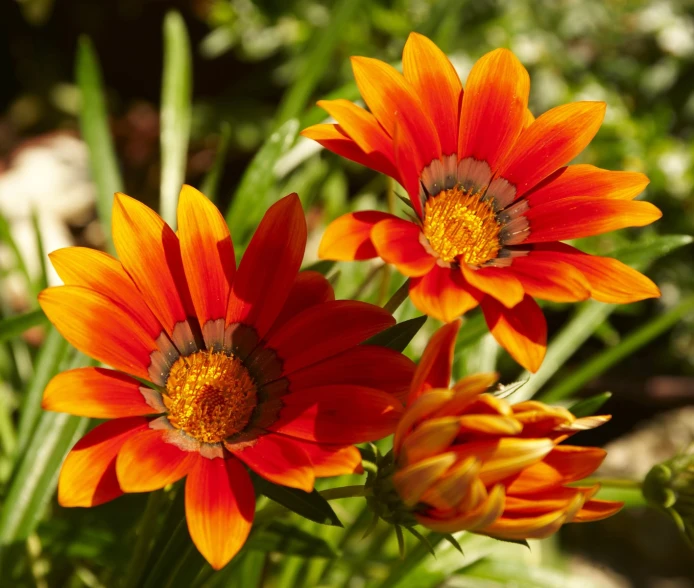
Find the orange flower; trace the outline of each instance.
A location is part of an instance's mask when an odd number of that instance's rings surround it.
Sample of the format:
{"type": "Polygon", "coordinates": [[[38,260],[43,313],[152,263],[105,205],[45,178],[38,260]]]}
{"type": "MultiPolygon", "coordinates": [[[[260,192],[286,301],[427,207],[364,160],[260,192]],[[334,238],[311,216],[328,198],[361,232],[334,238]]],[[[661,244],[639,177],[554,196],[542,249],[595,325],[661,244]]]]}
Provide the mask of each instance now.
{"type": "Polygon", "coordinates": [[[607,171],[588,165],[565,166],[593,139],[604,117],[604,102],[578,102],[554,108],[535,120],[528,109],[529,75],[511,51],[500,49],[483,56],[471,69],[464,94],[461,83],[448,58],[427,38],[412,32],[403,50],[403,75],[382,61],[361,57],[352,58],[355,79],[370,113],[345,100],[318,102],[339,124],[314,125],[301,133],[334,152],[395,178],[407,191],[415,215],[410,221],[377,211],[358,212],[342,216],[328,226],[319,249],[320,257],[337,260],[359,260],[381,257],[411,279],[410,296],[415,306],[426,314],[448,323],[479,304],[494,337],[523,367],[536,372],[545,354],[546,322],[533,298],[570,303],[592,297],[603,302],[624,303],[659,296],[659,290],[648,278],[616,260],[589,255],[558,241],[600,234],[625,227],[647,225],[662,215],[651,203],[632,201],[649,182],[641,173],[607,171]]]}
{"type": "Polygon", "coordinates": [[[568,410],[529,400],[513,405],[484,391],[496,381],[496,374],[481,374],[465,378],[448,389],[455,341],[460,320],[445,326],[432,338],[415,373],[404,414],[396,430],[394,444],[395,473],[392,481],[405,506],[412,509],[417,522],[435,531],[445,533],[467,530],[500,538],[515,540],[545,537],[557,531],[563,523],[595,521],[612,515],[622,507],[622,503],[592,499],[600,486],[572,487],[567,485],[590,475],[604,459],[605,451],[597,448],[566,445],[560,443],[576,432],[598,426],[609,420],[609,416],[596,416],[576,419],[568,410]]]}
{"type": "Polygon", "coordinates": [[[256,501],[247,467],[272,482],[311,492],[315,478],[359,471],[361,458],[352,444],[381,438],[393,432],[403,407],[400,401],[415,368],[409,359],[390,349],[358,344],[395,322],[386,310],[361,302],[335,300],[332,288],[322,275],[310,271],[298,273],[305,249],[307,228],[298,196],[287,196],[268,209],[237,268],[228,228],[218,210],[199,191],[185,185],[179,198],[177,235],[155,212],[128,196],[116,195],[113,213],[113,238],[120,260],[95,250],[73,247],[54,252],[50,258],[66,285],[44,290],[38,300],[49,319],[75,348],[116,369],[84,368],[61,373],[48,384],[43,401],[44,409],[111,420],[92,429],[70,452],[60,474],[58,496],[62,506],[94,506],[116,498],[124,492],[154,491],[187,476],[185,502],[188,527],[194,543],[215,569],[224,566],[242,546],[250,530],[256,501]]]}

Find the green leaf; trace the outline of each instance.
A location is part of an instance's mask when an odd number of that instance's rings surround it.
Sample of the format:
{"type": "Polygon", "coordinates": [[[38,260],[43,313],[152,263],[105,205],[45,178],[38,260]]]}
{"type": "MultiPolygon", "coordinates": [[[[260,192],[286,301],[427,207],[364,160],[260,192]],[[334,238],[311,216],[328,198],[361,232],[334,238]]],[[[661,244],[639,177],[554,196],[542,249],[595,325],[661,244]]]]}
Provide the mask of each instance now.
{"type": "Polygon", "coordinates": [[[343,525],[327,501],[315,490],[309,493],[296,489],[274,484],[254,474],[253,481],[257,492],[266,496],[277,503],[307,519],[321,524],[342,527],[343,525]]]}
{"type": "MultiPolygon", "coordinates": [[[[79,40],[76,63],[76,80],[81,94],[81,105],[79,118],[81,133],[88,147],[91,172],[97,187],[97,209],[101,223],[106,227],[110,227],[114,192],[123,191],[123,183],[117,161],[109,126],[105,95],[99,63],[89,38],[83,36],[79,40]]],[[[108,249],[112,249],[109,233],[108,249]]]]}
{"type": "Polygon", "coordinates": [[[334,558],[338,555],[335,549],[322,538],[313,535],[297,526],[274,520],[272,523],[253,532],[246,543],[247,549],[265,552],[271,552],[308,557],[315,557],[334,558]]]}
{"type": "Polygon", "coordinates": [[[425,315],[401,322],[373,336],[361,344],[366,345],[377,345],[390,348],[402,352],[426,322],[427,318],[425,315]]]}
{"type": "Polygon", "coordinates": [[[250,235],[260,221],[271,204],[277,200],[275,181],[276,177],[274,169],[279,158],[286,153],[295,140],[299,129],[299,123],[295,118],[283,124],[280,128],[271,135],[256,154],[244,173],[227,212],[226,218],[235,245],[243,246],[248,242],[250,235]]]}
{"type": "Polygon", "coordinates": [[[31,288],[31,278],[22,253],[11,232],[9,223],[4,216],[0,213],[0,243],[5,243],[11,249],[14,259],[16,268],[22,275],[26,283],[27,288],[31,288]]]}
{"type": "Polygon", "coordinates": [[[312,93],[329,68],[334,67],[333,54],[340,41],[349,29],[345,24],[354,20],[354,16],[362,4],[362,0],[337,0],[330,9],[331,18],[327,27],[323,29],[314,28],[314,36],[308,49],[302,57],[302,64],[293,84],[286,92],[279,107],[277,117],[277,125],[281,124],[289,119],[300,115],[308,103],[312,93]]]}
{"type": "Polygon", "coordinates": [[[632,244],[625,248],[619,249],[609,256],[614,257],[626,264],[631,265],[640,270],[649,266],[651,263],[675,250],[691,243],[694,241],[694,237],[687,235],[660,235],[647,238],[639,243],[632,244]]]}
{"type": "Polygon", "coordinates": [[[226,121],[221,127],[220,136],[215,159],[211,168],[208,172],[201,186],[201,192],[207,196],[210,201],[215,202],[217,198],[219,183],[221,179],[229,146],[231,135],[231,125],[226,121]]]}
{"type": "Polygon", "coordinates": [[[48,319],[40,308],[20,315],[8,317],[0,320],[0,342],[9,340],[19,336],[27,330],[38,325],[48,324],[48,319]]]}
{"type": "Polygon", "coordinates": [[[9,544],[16,541],[24,540],[32,534],[42,515],[46,505],[55,490],[57,483],[57,474],[67,452],[86,430],[90,419],[45,411],[39,420],[36,431],[24,453],[9,487],[0,516],[0,544],[9,544]]]}
{"type": "Polygon", "coordinates": [[[321,260],[316,262],[305,267],[303,267],[301,271],[314,271],[319,273],[325,276],[333,269],[337,262],[330,260],[321,260]]]}
{"type": "Polygon", "coordinates": [[[582,400],[570,406],[568,410],[575,416],[578,418],[594,415],[613,394],[610,392],[603,392],[605,393],[598,394],[582,400]]]}
{"type": "Polygon", "coordinates": [[[36,295],[48,286],[47,270],[46,265],[46,254],[39,222],[37,210],[33,209],[31,216],[32,226],[36,243],[36,252],[39,262],[39,272],[38,281],[34,284],[33,291],[35,295],[36,295]]]}
{"type": "Polygon", "coordinates": [[[167,14],[164,21],[164,59],[161,100],[161,128],[160,135],[161,157],[160,209],[162,218],[171,226],[175,228],[178,197],[185,175],[191,119],[192,79],[192,58],[189,39],[184,20],[178,12],[172,11],[167,14]]]}

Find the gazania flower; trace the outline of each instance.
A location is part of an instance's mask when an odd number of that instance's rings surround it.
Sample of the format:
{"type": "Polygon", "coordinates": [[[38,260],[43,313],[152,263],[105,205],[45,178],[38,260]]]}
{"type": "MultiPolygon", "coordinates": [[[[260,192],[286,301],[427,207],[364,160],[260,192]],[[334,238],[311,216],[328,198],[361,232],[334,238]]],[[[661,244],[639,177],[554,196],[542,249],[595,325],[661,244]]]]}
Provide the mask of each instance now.
{"type": "Polygon", "coordinates": [[[351,473],[360,468],[360,456],[352,444],[381,438],[393,432],[402,408],[400,398],[414,369],[409,359],[387,348],[358,344],[395,322],[382,308],[355,301],[336,301],[331,286],[319,273],[299,272],[306,241],[306,222],[297,195],[289,195],[268,209],[237,268],[228,228],[217,209],[200,193],[186,185],[179,196],[177,235],[155,212],[128,196],[116,195],[113,212],[113,238],[120,260],[98,251],[75,247],[55,251],[50,258],[66,285],[44,290],[39,299],[45,314],[72,345],[115,370],[89,367],[56,375],[45,390],[44,409],[109,420],[95,428],[76,444],[63,465],[57,495],[62,506],[95,506],[127,493],[157,490],[186,476],[185,502],[188,527],[194,543],[215,569],[224,566],[243,544],[249,532],[255,509],[254,491],[247,468],[274,483],[310,491],[316,477],[351,473]]]}
{"type": "Polygon", "coordinates": [[[445,533],[467,530],[500,538],[516,540],[545,537],[555,532],[565,523],[600,520],[617,512],[623,504],[593,498],[600,486],[572,487],[568,485],[590,475],[604,459],[605,452],[598,448],[567,445],[560,443],[577,431],[593,428],[609,420],[608,415],[576,419],[569,411],[534,401],[528,401],[513,405],[485,391],[496,379],[495,374],[481,374],[465,378],[448,389],[455,340],[460,320],[445,326],[432,338],[415,373],[404,414],[396,430],[393,450],[395,470],[392,481],[405,506],[411,510],[417,522],[435,531],[445,533]]]}
{"type": "Polygon", "coordinates": [[[616,260],[588,255],[559,241],[604,233],[625,227],[647,225],[662,215],[651,203],[632,201],[649,182],[641,173],[607,171],[588,165],[565,166],[587,146],[602,122],[606,104],[599,102],[577,102],[554,108],[535,120],[528,109],[529,75],[511,51],[500,49],[483,56],[471,69],[465,90],[447,57],[427,38],[412,32],[403,51],[403,75],[382,61],[356,56],[352,61],[356,82],[370,113],[345,100],[318,102],[338,123],[311,126],[302,133],[334,152],[395,178],[407,191],[414,215],[408,221],[376,210],[342,215],[327,228],[319,250],[320,257],[337,260],[358,260],[380,257],[411,278],[410,297],[417,309],[447,323],[479,304],[493,335],[521,365],[534,372],[542,362],[546,344],[546,322],[534,298],[566,303],[592,297],[603,302],[624,303],[659,296],[658,288],[646,277],[616,260]]]}

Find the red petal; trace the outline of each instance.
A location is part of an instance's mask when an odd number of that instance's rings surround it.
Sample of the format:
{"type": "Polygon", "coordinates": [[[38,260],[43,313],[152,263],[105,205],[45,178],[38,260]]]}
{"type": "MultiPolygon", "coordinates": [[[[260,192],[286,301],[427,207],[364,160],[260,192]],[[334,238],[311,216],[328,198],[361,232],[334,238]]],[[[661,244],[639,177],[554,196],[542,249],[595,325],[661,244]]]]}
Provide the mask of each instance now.
{"type": "Polygon", "coordinates": [[[546,340],[547,330],[545,318],[541,310],[531,297],[526,295],[522,301],[512,309],[508,309],[489,296],[483,298],[481,305],[487,324],[492,334],[499,344],[506,349],[513,358],[525,368],[532,372],[536,372],[540,367],[546,351],[546,340]]]}
{"type": "Polygon", "coordinates": [[[320,444],[292,438],[292,441],[303,449],[310,458],[314,471],[316,477],[329,477],[357,473],[362,473],[363,470],[361,465],[362,461],[361,456],[357,448],[352,445],[345,446],[341,445],[320,444]]]}
{"type": "Polygon", "coordinates": [[[120,372],[101,368],[87,367],[74,369],[57,374],[49,383],[44,392],[42,407],[46,410],[67,413],[92,418],[116,418],[132,416],[141,416],[161,412],[148,404],[140,390],[142,383],[120,372]]]}
{"type": "Polygon", "coordinates": [[[421,395],[433,388],[448,388],[450,384],[456,338],[462,321],[457,320],[440,328],[430,339],[421,357],[413,378],[407,402],[408,406],[421,395]]]}
{"type": "Polygon", "coordinates": [[[117,476],[121,487],[124,492],[147,492],[160,489],[179,480],[189,472],[195,461],[196,454],[184,451],[172,444],[165,442],[164,438],[168,431],[164,429],[148,429],[130,437],[123,446],[119,452],[116,464],[117,476]]]}
{"type": "Polygon", "coordinates": [[[378,255],[371,241],[371,231],[374,226],[385,219],[397,218],[390,214],[377,211],[362,211],[343,215],[331,223],[326,229],[319,246],[318,254],[320,258],[344,261],[370,259],[378,255]]]}
{"type": "Polygon", "coordinates": [[[393,263],[403,275],[410,277],[417,277],[428,273],[436,263],[436,259],[424,249],[420,241],[421,229],[415,223],[396,218],[392,218],[381,221],[372,228],[371,235],[371,240],[379,256],[388,263],[393,263]]]}
{"type": "Polygon", "coordinates": [[[65,507],[90,507],[102,504],[120,496],[123,492],[119,486],[116,474],[116,457],[123,444],[133,435],[148,428],[148,421],[141,417],[128,417],[105,422],[88,433],[75,445],[66,458],[61,470],[58,485],[58,502],[65,507]]]}
{"type": "Polygon", "coordinates": [[[591,296],[588,283],[580,272],[572,266],[562,261],[554,259],[538,259],[532,256],[514,258],[510,271],[518,278],[527,294],[536,298],[557,302],[573,302],[587,299],[591,296]]]}
{"type": "Polygon", "coordinates": [[[196,454],[196,461],[186,480],[185,503],[187,523],[191,538],[200,552],[215,570],[221,569],[230,561],[243,545],[250,531],[255,511],[255,495],[249,475],[242,464],[236,458],[224,459],[209,459],[196,454]]]}
{"type": "Polygon", "coordinates": [[[307,230],[304,214],[297,194],[292,194],[276,202],[269,208],[252,238],[245,252],[235,277],[229,301],[226,320],[227,324],[240,323],[253,326],[259,337],[263,337],[279,314],[294,282],[303,258],[306,244],[307,230]]]}
{"type": "Polygon", "coordinates": [[[424,276],[412,279],[409,293],[411,301],[418,310],[432,317],[445,322],[451,322],[473,308],[477,306],[479,293],[471,286],[467,285],[458,269],[446,268],[435,265],[431,271],[424,276]]]}
{"type": "Polygon", "coordinates": [[[332,286],[322,274],[314,271],[302,271],[297,276],[281,311],[267,336],[270,337],[274,332],[285,324],[295,316],[308,308],[330,301],[334,300],[335,296],[332,286]]]}

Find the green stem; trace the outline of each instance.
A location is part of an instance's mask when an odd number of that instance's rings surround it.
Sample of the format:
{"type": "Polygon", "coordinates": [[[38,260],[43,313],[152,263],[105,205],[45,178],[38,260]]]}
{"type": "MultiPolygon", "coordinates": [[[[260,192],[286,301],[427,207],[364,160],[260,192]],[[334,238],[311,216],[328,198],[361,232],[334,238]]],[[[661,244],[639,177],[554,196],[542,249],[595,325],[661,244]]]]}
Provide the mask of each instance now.
{"type": "Polygon", "coordinates": [[[386,303],[383,308],[392,314],[395,312],[408,296],[409,290],[410,281],[408,278],[402,285],[393,295],[386,303]]]}
{"type": "Polygon", "coordinates": [[[605,488],[618,488],[641,489],[642,485],[641,481],[629,479],[615,478],[589,477],[581,480],[573,484],[575,486],[588,486],[598,484],[605,488]]]}
{"type": "Polygon", "coordinates": [[[156,521],[162,507],[167,501],[166,493],[162,490],[149,493],[148,500],[137,530],[137,539],[134,547],[132,551],[132,558],[129,565],[122,584],[125,587],[136,586],[139,582],[148,560],[150,553],[150,547],[154,539],[157,528],[156,521]]]}

